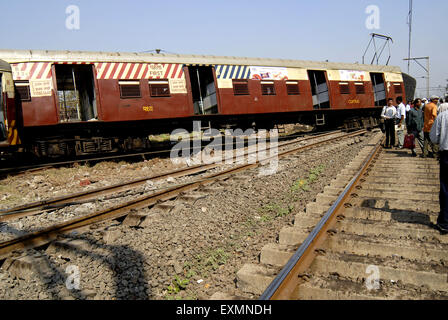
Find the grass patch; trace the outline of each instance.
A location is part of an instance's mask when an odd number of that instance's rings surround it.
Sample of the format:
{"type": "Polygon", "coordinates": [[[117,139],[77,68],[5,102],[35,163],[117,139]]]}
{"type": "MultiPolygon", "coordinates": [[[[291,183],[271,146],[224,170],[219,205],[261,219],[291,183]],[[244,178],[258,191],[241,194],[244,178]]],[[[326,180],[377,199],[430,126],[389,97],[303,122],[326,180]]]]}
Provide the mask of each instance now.
{"type": "Polygon", "coordinates": [[[276,203],[270,203],[261,208],[261,212],[264,212],[263,216],[261,217],[260,221],[264,221],[263,222],[272,220],[272,218],[277,217],[283,217],[288,215],[292,212],[293,208],[291,204],[286,207],[283,207],[276,203]]]}
{"type": "Polygon", "coordinates": [[[310,189],[310,185],[316,181],[317,181],[322,172],[324,171],[325,167],[324,165],[319,165],[319,166],[313,169],[308,173],[308,177],[305,179],[297,179],[293,184],[290,189],[292,193],[295,193],[300,190],[307,191],[311,190],[310,189]]]}
{"type": "Polygon", "coordinates": [[[180,292],[181,290],[185,290],[190,281],[189,279],[183,279],[177,276],[176,275],[173,281],[172,279],[172,284],[167,288],[168,292],[168,294],[176,294],[180,292]]]}
{"type": "MultiPolygon", "coordinates": [[[[199,254],[194,257],[194,261],[184,263],[184,274],[187,280],[199,275],[204,278],[208,276],[209,273],[217,270],[220,266],[225,264],[228,260],[230,255],[224,248],[215,248],[217,249],[211,250],[204,255],[199,254]]],[[[178,283],[178,287],[182,288],[181,283],[178,283]]],[[[176,289],[176,287],[172,287],[171,290],[176,289]]],[[[232,246],[236,245],[234,242],[232,246]]]]}

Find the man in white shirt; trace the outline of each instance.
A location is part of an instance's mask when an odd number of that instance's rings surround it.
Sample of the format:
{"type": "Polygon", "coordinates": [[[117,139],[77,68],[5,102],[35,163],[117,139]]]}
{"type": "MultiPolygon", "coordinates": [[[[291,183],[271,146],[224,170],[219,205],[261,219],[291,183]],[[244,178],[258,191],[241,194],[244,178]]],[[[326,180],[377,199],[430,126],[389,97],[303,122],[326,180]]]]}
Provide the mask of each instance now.
{"type": "Polygon", "coordinates": [[[440,205],[440,212],[437,221],[436,227],[443,234],[448,234],[448,113],[445,111],[439,114],[432,125],[430,133],[429,133],[431,141],[435,144],[439,144],[440,148],[440,175],[439,173],[440,185],[439,199],[440,205]]]}
{"type": "Polygon", "coordinates": [[[396,118],[397,130],[397,137],[398,143],[397,147],[401,149],[403,148],[404,140],[405,121],[406,119],[406,108],[404,104],[403,103],[402,97],[401,96],[396,98],[397,108],[396,118]]]}
{"type": "MultiPolygon", "coordinates": [[[[438,109],[439,113],[439,114],[444,112],[448,110],[448,102],[443,102],[445,103],[440,104],[439,111],[438,109]]],[[[445,101],[447,101],[446,99],[445,101]]]]}
{"type": "Polygon", "coordinates": [[[385,129],[386,137],[385,148],[391,148],[395,143],[395,121],[396,109],[394,105],[394,102],[392,98],[389,98],[387,102],[389,104],[382,109],[381,117],[384,119],[385,125],[385,129]]]}

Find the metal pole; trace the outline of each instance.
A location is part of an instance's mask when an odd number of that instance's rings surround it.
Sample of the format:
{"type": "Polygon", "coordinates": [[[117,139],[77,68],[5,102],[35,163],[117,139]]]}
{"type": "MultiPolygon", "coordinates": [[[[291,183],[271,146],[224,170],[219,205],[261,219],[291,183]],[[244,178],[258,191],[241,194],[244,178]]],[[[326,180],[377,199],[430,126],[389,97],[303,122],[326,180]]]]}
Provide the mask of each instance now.
{"type": "Polygon", "coordinates": [[[316,76],[315,72],[314,74],[313,72],[313,76],[315,84],[315,90],[318,106],[319,109],[320,107],[320,100],[319,96],[318,87],[316,76]]]}
{"type": "Polygon", "coordinates": [[[202,95],[200,83],[199,72],[197,67],[197,71],[196,69],[197,73],[198,83],[200,96],[201,106],[201,111],[203,115],[204,113],[203,100],[202,95]]]}
{"type": "MultiPolygon", "coordinates": [[[[375,53],[372,59],[371,64],[373,64],[375,60],[375,59],[377,56],[377,50],[376,45],[375,38],[373,38],[373,42],[375,51],[375,53]]],[[[377,65],[378,63],[378,61],[379,57],[377,60],[377,65]]]]}
{"type": "Polygon", "coordinates": [[[65,81],[66,79],[64,74],[63,81],[64,81],[63,90],[64,107],[64,115],[65,121],[68,121],[67,110],[66,102],[65,87],[65,81]]]}
{"type": "Polygon", "coordinates": [[[410,67],[411,49],[411,43],[412,25],[412,16],[413,4],[413,0],[410,0],[409,3],[409,11],[408,15],[409,22],[408,20],[409,28],[409,36],[408,55],[408,66],[407,71],[409,75],[410,72],[410,67]]]}
{"type": "Polygon", "coordinates": [[[77,97],[77,99],[76,100],[77,108],[78,120],[81,120],[80,110],[79,101],[79,95],[78,98],[76,94],[77,91],[75,77],[74,73],[74,69],[72,66],[72,76],[74,87],[74,91],[75,97],[77,97]]]}
{"type": "Polygon", "coordinates": [[[427,57],[427,96],[428,100],[430,96],[429,92],[430,84],[430,68],[429,57],[427,57]]]}

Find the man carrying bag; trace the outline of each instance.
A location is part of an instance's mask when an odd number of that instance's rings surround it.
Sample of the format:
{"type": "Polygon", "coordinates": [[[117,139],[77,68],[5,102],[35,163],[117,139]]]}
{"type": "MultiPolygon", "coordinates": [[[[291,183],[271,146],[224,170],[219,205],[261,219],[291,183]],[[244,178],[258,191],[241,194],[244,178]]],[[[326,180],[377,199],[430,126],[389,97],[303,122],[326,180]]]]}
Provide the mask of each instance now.
{"type": "MultiPolygon", "coordinates": [[[[407,129],[408,135],[413,135],[411,147],[406,145],[406,140],[405,143],[405,147],[411,149],[413,157],[417,156],[415,149],[415,142],[414,138],[417,139],[423,154],[424,148],[424,137],[423,133],[424,121],[424,116],[421,107],[422,103],[421,99],[418,98],[414,100],[414,108],[411,108],[409,112],[409,116],[407,129]]],[[[406,139],[410,140],[411,138],[406,139]]]]}

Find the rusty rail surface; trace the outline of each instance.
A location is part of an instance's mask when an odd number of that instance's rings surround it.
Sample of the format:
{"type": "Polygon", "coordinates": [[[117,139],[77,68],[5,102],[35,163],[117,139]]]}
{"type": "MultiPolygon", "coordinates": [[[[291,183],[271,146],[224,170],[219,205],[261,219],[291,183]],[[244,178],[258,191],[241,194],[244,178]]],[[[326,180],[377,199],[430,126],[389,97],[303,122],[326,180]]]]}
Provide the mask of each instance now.
{"type": "Polygon", "coordinates": [[[358,171],[337,199],[327,211],[319,222],[303,242],[280,272],[269,285],[258,300],[288,300],[292,296],[293,292],[298,286],[300,282],[299,276],[305,272],[310,266],[317,255],[316,251],[324,242],[327,238],[328,232],[332,229],[336,222],[337,217],[341,209],[351,193],[362,178],[374,159],[378,156],[381,149],[381,144],[383,140],[382,138],[368,155],[358,171]]]}

